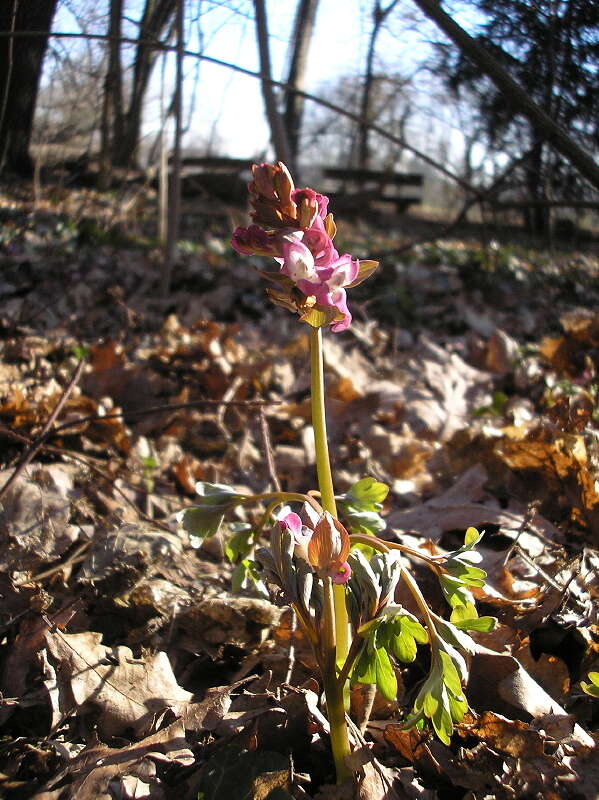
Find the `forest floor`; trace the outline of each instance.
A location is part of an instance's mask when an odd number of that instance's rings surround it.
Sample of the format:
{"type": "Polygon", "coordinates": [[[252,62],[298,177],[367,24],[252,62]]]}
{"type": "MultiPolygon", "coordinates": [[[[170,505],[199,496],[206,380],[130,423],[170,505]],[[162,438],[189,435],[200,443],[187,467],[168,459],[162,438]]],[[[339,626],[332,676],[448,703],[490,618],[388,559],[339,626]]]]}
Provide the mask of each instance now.
{"type": "MultiPolygon", "coordinates": [[[[316,484],[310,427],[307,331],[286,310],[269,305],[256,267],[265,264],[233,254],[227,240],[246,212],[187,200],[179,257],[168,298],[159,296],[161,256],[152,233],[153,203],[142,191],[103,195],[87,190],[46,190],[32,202],[29,187],[9,192],[3,187],[0,200],[0,792],[8,800],[139,798],[242,800],[345,797],[335,787],[312,655],[287,612],[271,604],[251,582],[235,594],[230,583],[241,575],[227,522],[216,536],[200,541],[177,524],[176,513],[194,503],[196,481],[212,481],[259,493],[272,486],[272,457],[283,488],[306,492],[316,484]]],[[[471,227],[433,244],[403,245],[431,229],[430,222],[390,217],[380,225],[341,221],[338,249],[382,259],[378,273],[349,296],[355,321],[347,333],[325,335],[329,435],[336,491],[342,492],[367,474],[389,485],[383,536],[435,554],[456,548],[470,525],[486,533],[480,547],[489,582],[475,592],[480,611],[500,620],[494,632],[474,635],[481,647],[472,659],[467,695],[471,709],[447,746],[430,734],[400,727],[428,665],[425,647],[410,665],[398,665],[398,701],[375,698],[361,737],[361,800],[384,798],[595,798],[599,790],[599,701],[583,693],[579,682],[599,668],[599,261],[593,240],[547,250],[500,231],[485,231],[484,247],[471,227]]],[[[413,566],[432,607],[444,614],[440,592],[413,566]]],[[[365,717],[363,691],[356,687],[352,699],[354,716],[365,717]]],[[[254,522],[247,510],[236,521],[254,522]]]]}

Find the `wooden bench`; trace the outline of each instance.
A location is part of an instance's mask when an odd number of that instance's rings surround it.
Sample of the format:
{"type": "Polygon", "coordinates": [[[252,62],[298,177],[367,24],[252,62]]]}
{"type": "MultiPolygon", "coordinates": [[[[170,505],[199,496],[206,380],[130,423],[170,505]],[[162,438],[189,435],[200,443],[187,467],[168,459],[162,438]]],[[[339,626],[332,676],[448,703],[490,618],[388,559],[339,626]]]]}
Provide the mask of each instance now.
{"type": "Polygon", "coordinates": [[[390,171],[383,171],[334,167],[323,167],[323,175],[327,185],[325,192],[334,200],[336,205],[340,210],[348,212],[357,211],[376,202],[381,202],[393,204],[397,212],[401,213],[411,206],[421,203],[421,197],[398,194],[396,190],[404,186],[423,187],[423,175],[418,173],[401,173],[390,171]],[[332,189],[327,192],[328,184],[332,184],[332,189]]]}
{"type": "Polygon", "coordinates": [[[208,194],[226,202],[244,203],[247,193],[247,182],[251,176],[251,167],[255,160],[250,159],[241,159],[216,156],[200,156],[183,154],[181,161],[182,173],[182,191],[184,195],[193,196],[200,194],[208,194]]]}

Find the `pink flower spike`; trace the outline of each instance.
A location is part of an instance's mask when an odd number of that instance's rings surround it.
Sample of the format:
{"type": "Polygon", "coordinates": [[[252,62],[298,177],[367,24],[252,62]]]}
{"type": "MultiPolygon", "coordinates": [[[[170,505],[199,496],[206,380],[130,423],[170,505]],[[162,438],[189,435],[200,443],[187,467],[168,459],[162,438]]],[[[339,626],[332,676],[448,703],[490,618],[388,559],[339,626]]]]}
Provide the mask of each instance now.
{"type": "Polygon", "coordinates": [[[331,567],[329,574],[334,584],[338,585],[342,585],[348,582],[352,571],[350,566],[347,561],[340,564],[336,564],[331,567]]]}

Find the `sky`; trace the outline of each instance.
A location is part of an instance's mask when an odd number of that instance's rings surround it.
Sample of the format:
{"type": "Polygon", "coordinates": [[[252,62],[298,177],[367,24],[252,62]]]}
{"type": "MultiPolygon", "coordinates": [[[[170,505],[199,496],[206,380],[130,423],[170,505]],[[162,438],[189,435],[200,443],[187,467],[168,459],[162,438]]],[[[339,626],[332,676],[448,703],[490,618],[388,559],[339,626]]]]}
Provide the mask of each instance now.
{"type": "MultiPolygon", "coordinates": [[[[259,80],[204,61],[199,62],[192,58],[185,58],[184,115],[189,128],[184,141],[186,147],[201,147],[209,143],[214,152],[244,158],[270,152],[268,132],[259,80]]],[[[365,54],[370,26],[371,0],[320,0],[307,75],[307,91],[318,94],[342,75],[357,75],[364,71],[365,54]]],[[[188,2],[187,36],[189,50],[200,50],[199,27],[202,35],[202,50],[207,55],[255,71],[259,69],[251,2],[212,0],[188,2]],[[189,18],[198,8],[202,12],[199,21],[189,18]],[[240,7],[237,13],[230,6],[240,7]]],[[[268,18],[273,78],[283,79],[285,71],[297,0],[267,0],[268,18]]],[[[148,94],[143,133],[147,142],[153,141],[160,126],[162,93],[169,101],[174,79],[174,56],[170,55],[165,64],[157,63],[148,94]]],[[[403,58],[409,70],[409,61],[423,51],[418,34],[408,31],[408,40],[398,41],[382,31],[377,48],[381,58],[397,63],[403,58]]],[[[54,30],[75,31],[78,26],[72,11],[86,13],[88,8],[95,9],[99,19],[93,29],[104,31],[105,21],[100,22],[107,0],[65,0],[56,15],[54,30]]],[[[125,13],[138,19],[141,0],[125,0],[125,13]]]]}

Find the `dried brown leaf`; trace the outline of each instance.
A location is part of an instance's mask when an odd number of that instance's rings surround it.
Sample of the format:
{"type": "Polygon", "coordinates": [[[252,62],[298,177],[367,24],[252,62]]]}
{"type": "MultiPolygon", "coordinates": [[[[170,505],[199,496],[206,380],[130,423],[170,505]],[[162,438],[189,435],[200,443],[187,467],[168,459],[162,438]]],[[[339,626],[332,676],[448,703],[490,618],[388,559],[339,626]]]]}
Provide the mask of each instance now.
{"type": "Polygon", "coordinates": [[[56,698],[58,708],[54,707],[54,715],[69,713],[75,708],[83,712],[94,709],[100,734],[106,737],[120,735],[131,728],[139,737],[149,731],[158,712],[170,707],[177,713],[182,712],[192,695],[178,686],[166,653],[162,652],[143,658],[134,658],[130,649],[124,646],[108,647],[101,644],[101,634],[90,632],[75,634],[65,634],[58,631],[45,633],[48,662],[55,672],[55,679],[47,678],[45,684],[52,699],[56,698]]]}

